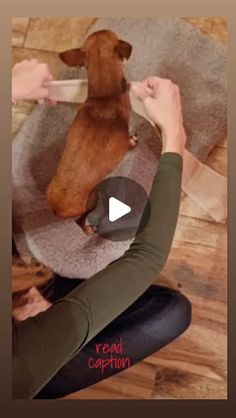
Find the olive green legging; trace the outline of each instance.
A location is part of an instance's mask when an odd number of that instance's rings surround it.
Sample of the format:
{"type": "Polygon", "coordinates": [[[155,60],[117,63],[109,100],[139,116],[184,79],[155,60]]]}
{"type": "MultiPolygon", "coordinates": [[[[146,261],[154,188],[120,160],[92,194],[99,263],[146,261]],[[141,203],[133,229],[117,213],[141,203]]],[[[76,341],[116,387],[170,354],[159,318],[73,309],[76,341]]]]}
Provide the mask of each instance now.
{"type": "MultiPolygon", "coordinates": [[[[179,208],[182,172],[182,158],[179,154],[167,152],[161,156],[158,171],[154,179],[150,195],[151,213],[144,229],[139,228],[134,241],[124,255],[74,289],[65,297],[57,301],[45,312],[21,322],[13,321],[13,398],[33,398],[38,391],[55,375],[57,371],[85,346],[88,342],[111,322],[140,296],[154,281],[164,266],[170,250],[177,222],[179,208]]],[[[143,217],[147,216],[144,210],[143,217]]]]}

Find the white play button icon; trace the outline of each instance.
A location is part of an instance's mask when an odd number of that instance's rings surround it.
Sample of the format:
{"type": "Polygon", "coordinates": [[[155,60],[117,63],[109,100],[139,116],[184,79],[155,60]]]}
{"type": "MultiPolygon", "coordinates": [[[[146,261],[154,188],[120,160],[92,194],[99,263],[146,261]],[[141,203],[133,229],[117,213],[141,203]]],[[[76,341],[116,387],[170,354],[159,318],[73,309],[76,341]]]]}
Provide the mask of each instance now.
{"type": "Polygon", "coordinates": [[[91,211],[91,201],[93,204],[93,199],[88,200],[88,214],[86,220],[88,224],[94,226],[97,234],[104,239],[116,242],[127,241],[132,239],[135,235],[139,227],[140,232],[145,226],[150,214],[150,204],[148,195],[141,185],[134,181],[126,177],[116,176],[118,177],[109,177],[102,181],[94,190],[94,203],[97,197],[98,200],[95,207],[91,211]],[[145,217],[142,216],[145,209],[145,217]]]}
{"type": "Polygon", "coordinates": [[[119,200],[113,197],[110,197],[109,200],[109,221],[112,222],[113,222],[127,214],[131,212],[131,207],[127,205],[119,200]]]}

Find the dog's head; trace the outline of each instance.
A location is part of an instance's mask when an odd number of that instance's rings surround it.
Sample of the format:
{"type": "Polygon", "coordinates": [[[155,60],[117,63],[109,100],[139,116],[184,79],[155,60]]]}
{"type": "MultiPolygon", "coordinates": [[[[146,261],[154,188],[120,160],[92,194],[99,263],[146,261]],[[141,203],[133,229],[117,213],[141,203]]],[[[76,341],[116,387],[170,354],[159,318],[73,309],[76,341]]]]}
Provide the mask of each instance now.
{"type": "Polygon", "coordinates": [[[109,63],[109,65],[120,66],[120,65],[124,59],[128,59],[130,57],[132,50],[132,46],[128,42],[119,39],[117,35],[113,32],[109,30],[101,30],[91,34],[86,40],[83,46],[79,48],[68,50],[59,54],[60,59],[69,66],[76,67],[80,67],[85,66],[88,70],[89,67],[94,65],[99,66],[104,64],[109,63]]]}

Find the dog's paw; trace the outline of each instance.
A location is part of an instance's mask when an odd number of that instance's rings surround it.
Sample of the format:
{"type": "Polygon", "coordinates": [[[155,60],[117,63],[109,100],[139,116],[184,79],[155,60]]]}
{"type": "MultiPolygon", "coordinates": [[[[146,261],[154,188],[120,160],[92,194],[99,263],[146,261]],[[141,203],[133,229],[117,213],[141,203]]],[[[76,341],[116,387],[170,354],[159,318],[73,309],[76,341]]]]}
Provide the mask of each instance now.
{"type": "Polygon", "coordinates": [[[97,228],[96,226],[88,225],[84,225],[81,227],[83,231],[87,236],[92,236],[95,232],[96,234],[97,228]]]}
{"type": "Polygon", "coordinates": [[[135,146],[136,148],[136,146],[138,142],[138,137],[137,133],[131,133],[129,137],[129,143],[130,147],[128,148],[133,149],[135,146]]]}
{"type": "Polygon", "coordinates": [[[81,218],[76,221],[76,223],[80,226],[82,230],[87,236],[91,236],[92,235],[97,231],[97,227],[93,225],[90,225],[88,219],[87,220],[87,215],[83,215],[81,218]]]}

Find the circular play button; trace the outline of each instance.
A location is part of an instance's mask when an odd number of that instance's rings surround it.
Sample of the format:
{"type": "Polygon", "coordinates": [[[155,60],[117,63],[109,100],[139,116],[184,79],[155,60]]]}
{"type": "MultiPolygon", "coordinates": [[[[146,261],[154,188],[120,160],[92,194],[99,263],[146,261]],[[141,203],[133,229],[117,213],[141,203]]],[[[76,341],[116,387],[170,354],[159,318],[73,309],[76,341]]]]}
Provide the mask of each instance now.
{"type": "Polygon", "coordinates": [[[110,197],[109,200],[109,215],[108,217],[110,222],[113,222],[119,219],[131,211],[131,207],[127,205],[119,200],[113,197],[110,197]]]}
{"type": "Polygon", "coordinates": [[[86,223],[94,227],[99,235],[107,240],[116,241],[124,241],[132,239],[135,235],[138,228],[143,229],[148,220],[150,212],[150,204],[148,195],[141,185],[134,181],[126,177],[110,177],[101,182],[97,187],[93,193],[96,198],[96,208],[89,212],[86,223]],[[140,222],[142,217],[142,222],[140,222]]]}

